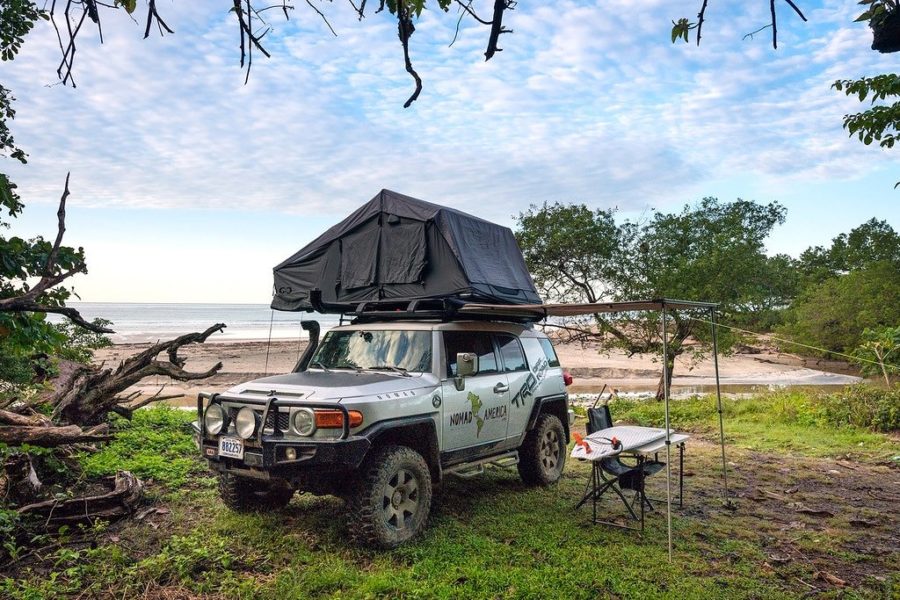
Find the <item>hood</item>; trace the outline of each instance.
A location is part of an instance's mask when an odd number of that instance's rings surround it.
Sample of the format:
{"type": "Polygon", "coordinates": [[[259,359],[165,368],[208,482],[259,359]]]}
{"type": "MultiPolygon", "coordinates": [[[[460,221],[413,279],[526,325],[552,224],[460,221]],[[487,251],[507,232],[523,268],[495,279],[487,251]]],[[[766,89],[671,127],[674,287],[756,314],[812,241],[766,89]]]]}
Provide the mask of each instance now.
{"type": "Polygon", "coordinates": [[[408,391],[424,388],[431,388],[439,383],[433,375],[428,374],[405,377],[400,375],[368,371],[360,372],[341,370],[332,372],[309,371],[266,377],[238,385],[228,390],[227,394],[251,394],[263,396],[269,395],[274,391],[276,395],[320,401],[332,401],[357,397],[408,391]]]}

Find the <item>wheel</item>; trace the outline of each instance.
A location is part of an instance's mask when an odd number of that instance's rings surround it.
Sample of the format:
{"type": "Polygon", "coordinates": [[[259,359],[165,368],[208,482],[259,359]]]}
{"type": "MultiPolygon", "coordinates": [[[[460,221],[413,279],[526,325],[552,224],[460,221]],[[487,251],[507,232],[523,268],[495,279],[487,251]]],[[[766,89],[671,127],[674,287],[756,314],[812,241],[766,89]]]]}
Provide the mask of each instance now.
{"type": "Polygon", "coordinates": [[[229,473],[221,473],[219,477],[219,492],[224,503],[229,509],[242,512],[281,509],[289,503],[295,491],[285,482],[265,482],[252,479],[239,477],[229,473]]]}
{"type": "Polygon", "coordinates": [[[538,418],[536,425],[527,435],[520,449],[520,459],[518,465],[518,470],[523,481],[531,485],[548,485],[554,483],[560,479],[565,463],[566,454],[565,431],[560,420],[553,414],[541,414],[538,418]]]}
{"type": "Polygon", "coordinates": [[[350,499],[349,522],[349,533],[359,544],[384,549],[391,549],[415,537],[423,531],[430,512],[432,496],[432,487],[430,471],[423,457],[413,449],[402,446],[387,446],[374,451],[361,465],[350,499]]]}

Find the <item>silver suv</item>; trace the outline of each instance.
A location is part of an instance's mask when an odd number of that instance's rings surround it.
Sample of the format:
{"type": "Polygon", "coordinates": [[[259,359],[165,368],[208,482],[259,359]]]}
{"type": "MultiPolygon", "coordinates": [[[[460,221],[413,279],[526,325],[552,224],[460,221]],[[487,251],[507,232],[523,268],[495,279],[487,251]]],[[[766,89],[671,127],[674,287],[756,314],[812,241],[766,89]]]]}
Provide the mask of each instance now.
{"type": "Polygon", "coordinates": [[[255,510],[283,507],[297,490],[342,496],[348,501],[349,532],[362,544],[391,549],[420,533],[426,524],[436,487],[448,473],[465,477],[480,473],[486,464],[516,465],[524,482],[543,486],[558,481],[564,466],[571,419],[565,377],[548,337],[528,325],[480,321],[401,321],[397,320],[341,326],[328,331],[318,344],[318,327],[313,328],[310,345],[292,373],[254,380],[219,394],[200,394],[196,427],[202,454],[219,474],[221,497],[234,510],[255,510]]]}

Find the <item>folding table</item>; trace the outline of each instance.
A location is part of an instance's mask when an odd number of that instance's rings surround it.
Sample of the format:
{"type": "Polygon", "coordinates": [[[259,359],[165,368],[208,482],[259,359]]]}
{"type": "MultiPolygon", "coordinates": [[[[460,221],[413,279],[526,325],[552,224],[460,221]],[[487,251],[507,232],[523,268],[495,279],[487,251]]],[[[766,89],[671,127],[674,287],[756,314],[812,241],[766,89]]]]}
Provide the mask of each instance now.
{"type": "MultiPolygon", "coordinates": [[[[571,454],[573,458],[590,461],[592,465],[591,477],[585,493],[575,508],[579,508],[590,499],[592,503],[592,522],[611,525],[627,529],[636,528],[597,519],[597,504],[602,494],[609,490],[614,491],[620,498],[634,520],[640,521],[640,532],[644,531],[645,504],[649,503],[644,486],[645,475],[643,466],[649,457],[658,457],[658,453],[666,447],[666,435],[663,429],[632,426],[618,426],[597,431],[584,438],[590,448],[590,452],[577,443],[571,454]],[[602,466],[602,460],[617,456],[628,456],[636,459],[637,463],[634,467],[637,471],[639,479],[636,500],[640,501],[640,517],[634,510],[632,504],[628,502],[618,484],[619,476],[607,477],[602,466]],[[615,438],[620,446],[614,448],[611,442],[615,438]]],[[[688,435],[671,432],[669,436],[670,441],[679,448],[679,505],[683,507],[683,460],[685,443],[689,439],[688,435]]]]}

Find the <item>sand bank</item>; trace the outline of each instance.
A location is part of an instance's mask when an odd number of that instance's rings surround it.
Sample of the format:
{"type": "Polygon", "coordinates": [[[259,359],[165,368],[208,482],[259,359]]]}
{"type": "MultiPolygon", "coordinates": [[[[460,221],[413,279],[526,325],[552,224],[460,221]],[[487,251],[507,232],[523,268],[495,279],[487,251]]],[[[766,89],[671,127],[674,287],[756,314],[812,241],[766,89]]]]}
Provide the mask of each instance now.
{"type": "MultiPolygon", "coordinates": [[[[133,388],[145,394],[152,394],[165,383],[167,393],[185,393],[188,405],[199,391],[221,392],[238,383],[265,375],[289,372],[304,349],[306,342],[290,341],[216,341],[212,339],[205,344],[185,347],[181,352],[190,370],[204,370],[218,362],[224,363],[221,372],[212,378],[199,382],[173,382],[164,377],[148,378],[133,388]]],[[[719,359],[720,376],[725,392],[746,392],[781,386],[841,386],[859,381],[844,363],[811,359],[783,353],[767,348],[750,348],[719,359]]],[[[572,373],[575,381],[570,391],[578,393],[597,393],[605,384],[624,392],[648,392],[655,390],[661,371],[661,364],[658,357],[647,355],[629,357],[620,351],[602,351],[596,346],[569,343],[557,345],[557,349],[562,365],[572,373]]],[[[712,358],[693,364],[683,357],[677,360],[673,380],[673,391],[680,395],[710,391],[715,382],[712,358]]],[[[111,366],[128,356],[146,349],[151,344],[143,343],[115,344],[114,346],[96,351],[94,362],[111,366]]]]}

